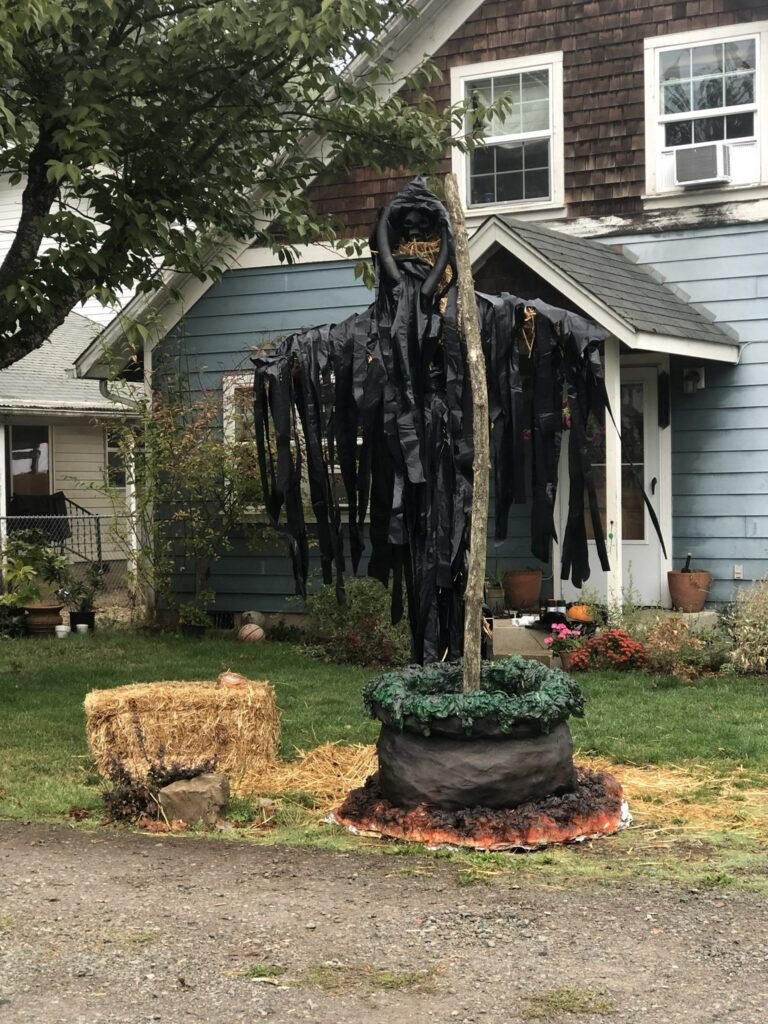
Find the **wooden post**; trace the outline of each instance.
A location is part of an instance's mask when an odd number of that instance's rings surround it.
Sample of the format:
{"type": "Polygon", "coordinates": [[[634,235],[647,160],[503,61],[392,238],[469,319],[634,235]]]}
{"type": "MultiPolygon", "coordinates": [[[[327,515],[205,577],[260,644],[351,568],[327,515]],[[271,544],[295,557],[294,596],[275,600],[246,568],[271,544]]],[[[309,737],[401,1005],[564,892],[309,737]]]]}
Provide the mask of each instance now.
{"type": "Polygon", "coordinates": [[[465,338],[472,397],[474,442],[473,467],[473,490],[467,580],[465,592],[464,657],[464,676],[463,687],[465,691],[478,690],[480,686],[483,590],[485,577],[489,496],[489,427],[486,370],[481,340],[467,234],[455,174],[447,174],[445,180],[446,203],[454,232],[458,278],[459,322],[465,338]]]}

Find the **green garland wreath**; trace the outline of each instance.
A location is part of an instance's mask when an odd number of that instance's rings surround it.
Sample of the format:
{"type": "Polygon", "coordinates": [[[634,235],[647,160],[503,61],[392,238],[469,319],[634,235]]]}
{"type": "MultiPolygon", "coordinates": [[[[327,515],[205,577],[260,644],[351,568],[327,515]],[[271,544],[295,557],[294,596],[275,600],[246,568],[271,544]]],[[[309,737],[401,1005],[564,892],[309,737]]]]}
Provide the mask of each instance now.
{"type": "Polygon", "coordinates": [[[564,672],[518,656],[483,663],[481,670],[481,690],[462,692],[463,662],[437,663],[425,667],[410,665],[400,670],[386,673],[366,683],[363,689],[363,699],[366,711],[370,717],[379,719],[383,711],[388,725],[402,729],[406,719],[414,719],[425,736],[429,735],[431,721],[457,717],[467,733],[477,719],[495,718],[500,732],[507,734],[522,726],[545,735],[570,716],[584,717],[584,697],[576,681],[564,672]]]}

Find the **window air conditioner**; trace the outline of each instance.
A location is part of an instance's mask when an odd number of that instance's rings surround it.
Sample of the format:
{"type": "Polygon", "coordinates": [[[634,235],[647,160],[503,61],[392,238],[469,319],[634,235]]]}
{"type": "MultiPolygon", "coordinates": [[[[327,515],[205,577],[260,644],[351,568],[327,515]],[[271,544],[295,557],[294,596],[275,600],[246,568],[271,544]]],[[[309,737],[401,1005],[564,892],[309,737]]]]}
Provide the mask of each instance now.
{"type": "Polygon", "coordinates": [[[730,169],[729,146],[722,141],[678,148],[674,151],[675,165],[675,184],[684,187],[725,184],[731,181],[730,169]]]}

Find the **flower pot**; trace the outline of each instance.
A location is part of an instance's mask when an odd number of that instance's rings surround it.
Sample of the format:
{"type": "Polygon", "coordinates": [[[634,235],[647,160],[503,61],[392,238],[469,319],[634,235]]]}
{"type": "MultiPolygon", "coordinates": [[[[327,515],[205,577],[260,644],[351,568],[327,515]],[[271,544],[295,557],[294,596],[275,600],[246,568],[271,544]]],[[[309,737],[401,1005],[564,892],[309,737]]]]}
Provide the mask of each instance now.
{"type": "Polygon", "coordinates": [[[542,582],[542,571],[538,569],[525,569],[521,570],[510,570],[503,576],[503,587],[506,607],[517,610],[525,610],[539,607],[539,598],[542,582]]]}
{"type": "Polygon", "coordinates": [[[204,637],[206,634],[206,627],[201,623],[182,623],[179,628],[181,632],[181,637],[204,637]]]}
{"type": "Polygon", "coordinates": [[[95,629],[95,612],[93,610],[89,611],[70,612],[70,626],[71,632],[77,632],[77,625],[86,625],[91,632],[95,629]]]}
{"type": "Polygon", "coordinates": [[[564,671],[571,671],[574,659],[581,648],[571,650],[562,651],[559,655],[561,666],[564,671]]]}
{"type": "Polygon", "coordinates": [[[34,635],[54,635],[55,627],[62,624],[62,618],[61,614],[62,604],[38,604],[25,606],[27,630],[34,635]]]}
{"type": "Polygon", "coordinates": [[[712,575],[707,571],[692,571],[688,572],[676,571],[668,571],[668,584],[673,607],[678,611],[689,612],[700,612],[704,607],[712,581],[712,575]]]}
{"type": "Polygon", "coordinates": [[[485,600],[491,611],[494,614],[498,613],[504,606],[505,597],[502,585],[491,585],[486,587],[485,600]]]}

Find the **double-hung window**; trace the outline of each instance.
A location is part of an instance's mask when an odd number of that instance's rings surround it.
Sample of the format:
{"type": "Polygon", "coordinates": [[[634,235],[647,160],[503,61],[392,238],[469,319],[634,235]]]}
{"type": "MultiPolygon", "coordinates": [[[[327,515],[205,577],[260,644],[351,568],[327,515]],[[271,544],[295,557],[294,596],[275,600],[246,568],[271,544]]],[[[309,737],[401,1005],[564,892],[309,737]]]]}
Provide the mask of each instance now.
{"type": "Polygon", "coordinates": [[[503,103],[482,122],[482,138],[470,153],[454,153],[454,167],[462,184],[465,204],[469,211],[537,209],[563,205],[562,138],[562,53],[557,53],[460,67],[452,69],[452,98],[455,102],[469,100],[471,105],[464,127],[467,136],[478,135],[480,112],[503,99],[503,103]]]}
{"type": "Polygon", "coordinates": [[[768,21],[749,25],[731,26],[646,40],[646,93],[647,191],[650,195],[674,191],[686,185],[697,187],[712,183],[717,191],[725,187],[743,187],[766,182],[767,167],[764,137],[768,114],[763,77],[768,44],[768,21]],[[717,152],[717,172],[708,173],[706,159],[717,152]],[[700,146],[711,147],[703,162],[696,157],[700,146]],[[697,182],[697,167],[701,161],[701,183],[697,182]]]}

